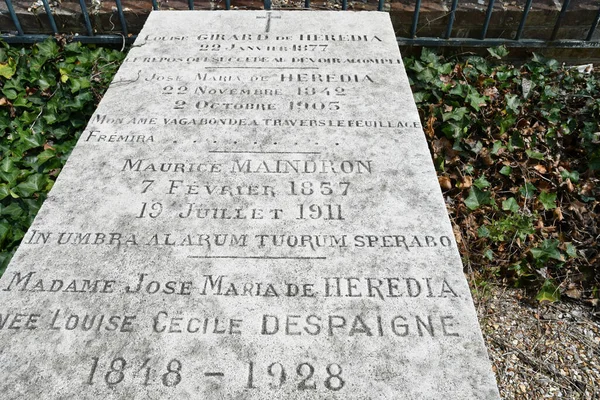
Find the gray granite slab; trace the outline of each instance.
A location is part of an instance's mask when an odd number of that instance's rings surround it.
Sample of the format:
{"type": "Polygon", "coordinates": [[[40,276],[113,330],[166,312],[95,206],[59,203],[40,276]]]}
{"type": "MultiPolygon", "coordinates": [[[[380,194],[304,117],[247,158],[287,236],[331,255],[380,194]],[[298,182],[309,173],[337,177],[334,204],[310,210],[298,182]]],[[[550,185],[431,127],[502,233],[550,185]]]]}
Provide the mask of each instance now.
{"type": "Polygon", "coordinates": [[[282,12],[185,12],[153,12],[79,141],[59,179],[0,282],[0,392],[5,399],[493,399],[499,397],[444,203],[389,19],[386,13],[282,12]]]}

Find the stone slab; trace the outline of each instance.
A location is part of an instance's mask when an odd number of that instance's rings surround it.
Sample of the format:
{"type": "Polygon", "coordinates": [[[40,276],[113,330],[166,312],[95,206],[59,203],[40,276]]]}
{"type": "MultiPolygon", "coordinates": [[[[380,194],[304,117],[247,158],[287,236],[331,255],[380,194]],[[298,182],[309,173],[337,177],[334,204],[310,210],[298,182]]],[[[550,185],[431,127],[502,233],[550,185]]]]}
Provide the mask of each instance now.
{"type": "Polygon", "coordinates": [[[152,13],[0,282],[0,391],[5,399],[494,399],[499,397],[448,217],[388,14],[383,13],[162,11],[152,13]]]}

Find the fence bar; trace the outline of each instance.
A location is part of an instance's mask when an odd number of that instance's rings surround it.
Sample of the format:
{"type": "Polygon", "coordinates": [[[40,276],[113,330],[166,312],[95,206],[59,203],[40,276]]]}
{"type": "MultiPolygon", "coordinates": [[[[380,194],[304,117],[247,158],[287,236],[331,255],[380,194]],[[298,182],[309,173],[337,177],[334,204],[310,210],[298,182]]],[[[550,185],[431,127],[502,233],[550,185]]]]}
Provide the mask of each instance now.
{"type": "Polygon", "coordinates": [[[567,9],[570,3],[570,0],[565,0],[562,7],[561,11],[556,21],[550,40],[555,40],[559,30],[560,26],[565,15],[567,11],[567,9]]]}
{"type": "Polygon", "coordinates": [[[483,40],[486,38],[493,10],[493,5],[494,7],[495,0],[489,0],[488,9],[487,9],[485,21],[483,27],[481,36],[481,40],[483,40]]]}
{"type": "Polygon", "coordinates": [[[415,39],[416,35],[417,28],[419,16],[421,4],[421,0],[417,0],[415,6],[415,10],[413,14],[413,19],[412,23],[410,37],[415,39]]]}
{"type": "Polygon", "coordinates": [[[342,10],[347,10],[348,6],[348,2],[347,0],[343,0],[342,3],[342,10]]]}
{"type": "MultiPolygon", "coordinates": [[[[120,35],[113,35],[93,35],[95,36],[80,35],[68,36],[68,40],[77,41],[82,43],[99,44],[121,44],[124,42],[132,45],[137,35],[135,35],[125,38],[120,35]]],[[[27,34],[16,36],[18,35],[7,35],[1,34],[0,38],[7,43],[12,44],[30,44],[40,42],[47,40],[50,36],[43,34],[27,34]]]]}
{"type": "Polygon", "coordinates": [[[305,0],[304,7],[304,8],[308,8],[306,9],[310,8],[310,0],[305,0]]]}
{"type": "Polygon", "coordinates": [[[49,5],[48,0],[43,0],[43,4],[51,26],[51,28],[54,34],[58,34],[58,30],[52,13],[51,9],[49,5]]]}
{"type": "Polygon", "coordinates": [[[21,26],[18,18],[14,10],[11,0],[5,0],[5,2],[17,31],[20,36],[24,35],[24,33],[21,26]]]}
{"type": "Polygon", "coordinates": [[[118,12],[121,25],[124,36],[128,36],[128,31],[126,22],[124,14],[122,5],[121,0],[115,0],[117,7],[118,12]]]}
{"type": "Polygon", "coordinates": [[[378,7],[378,11],[383,11],[385,0],[379,0],[378,7]]]}
{"type": "Polygon", "coordinates": [[[600,49],[600,42],[596,41],[587,42],[582,40],[565,40],[551,41],[532,39],[523,39],[519,40],[507,39],[488,39],[484,40],[469,38],[457,38],[445,39],[427,37],[423,38],[397,38],[397,43],[402,46],[425,46],[448,47],[471,47],[478,48],[503,45],[512,48],[554,48],[577,49],[600,49]]]}
{"type": "Polygon", "coordinates": [[[194,10],[194,1],[192,0],[188,0],[188,6],[189,10],[194,10]]]}
{"type": "Polygon", "coordinates": [[[516,36],[515,35],[515,40],[520,40],[525,24],[526,19],[530,10],[532,4],[532,0],[527,0],[527,2],[524,9],[522,18],[520,22],[516,36]]]}
{"type": "Polygon", "coordinates": [[[226,0],[225,2],[226,10],[230,10],[231,6],[231,0],[226,0]]]}
{"type": "Polygon", "coordinates": [[[158,10],[158,5],[157,0],[152,0],[153,11],[154,10],[158,10]]]}
{"type": "Polygon", "coordinates": [[[587,42],[591,41],[596,29],[598,26],[600,22],[600,9],[599,9],[596,17],[594,22],[591,27],[587,37],[586,40],[587,42]]]}
{"type": "Polygon", "coordinates": [[[89,36],[94,36],[94,35],[86,5],[85,4],[85,0],[79,0],[79,1],[84,19],[87,31],[89,36]]]}
{"type": "Polygon", "coordinates": [[[449,21],[447,27],[445,38],[448,39],[450,38],[453,25],[455,18],[456,9],[457,9],[458,0],[453,0],[452,7],[450,13],[449,21]]]}
{"type": "Polygon", "coordinates": [[[272,5],[272,1],[270,0],[264,0],[264,9],[267,10],[271,10],[272,5]]]}

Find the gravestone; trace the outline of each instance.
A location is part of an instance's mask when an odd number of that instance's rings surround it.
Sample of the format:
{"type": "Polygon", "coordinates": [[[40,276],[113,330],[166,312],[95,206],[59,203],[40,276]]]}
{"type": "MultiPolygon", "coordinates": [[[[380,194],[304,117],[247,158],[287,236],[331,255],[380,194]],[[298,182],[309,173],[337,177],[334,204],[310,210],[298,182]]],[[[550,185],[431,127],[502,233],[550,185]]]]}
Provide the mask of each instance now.
{"type": "Polygon", "coordinates": [[[84,132],[48,198],[0,282],[0,362],[2,398],[10,399],[495,399],[499,397],[437,179],[388,16],[383,13],[275,12],[153,12],[84,132]]]}

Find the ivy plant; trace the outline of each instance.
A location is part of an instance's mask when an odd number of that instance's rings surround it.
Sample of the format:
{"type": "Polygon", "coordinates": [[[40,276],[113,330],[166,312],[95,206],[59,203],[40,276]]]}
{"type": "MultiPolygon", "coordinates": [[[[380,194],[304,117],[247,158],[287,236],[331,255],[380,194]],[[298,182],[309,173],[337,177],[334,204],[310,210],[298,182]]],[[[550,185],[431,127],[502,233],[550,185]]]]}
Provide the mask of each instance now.
{"type": "Polygon", "coordinates": [[[16,248],[42,204],[87,122],[124,57],[124,53],[116,50],[73,43],[66,44],[50,39],[29,47],[11,47],[0,41],[0,273],[4,270],[16,248]]]}

